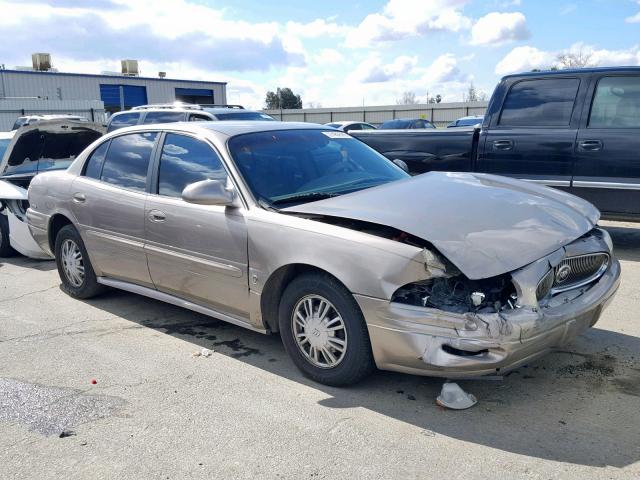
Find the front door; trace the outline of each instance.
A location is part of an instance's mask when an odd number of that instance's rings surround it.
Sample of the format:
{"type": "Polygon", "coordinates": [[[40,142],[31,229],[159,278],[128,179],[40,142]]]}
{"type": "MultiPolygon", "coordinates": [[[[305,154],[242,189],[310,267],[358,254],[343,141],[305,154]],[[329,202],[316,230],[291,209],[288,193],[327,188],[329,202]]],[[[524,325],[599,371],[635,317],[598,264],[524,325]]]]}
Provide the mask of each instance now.
{"type": "Polygon", "coordinates": [[[92,263],[98,275],[105,276],[148,286],[152,286],[144,250],[145,226],[144,221],[148,171],[158,132],[145,132],[120,135],[98,146],[85,164],[83,174],[76,179],[72,186],[72,208],[80,227],[81,233],[92,263]]]}
{"type": "Polygon", "coordinates": [[[201,139],[181,134],[167,133],[162,140],[162,147],[145,213],[146,237],[146,250],[151,277],[157,289],[223,312],[243,318],[248,318],[247,229],[242,208],[190,204],[182,200],[181,193],[187,185],[201,180],[210,179],[228,182],[228,175],[219,156],[211,146],[201,139]]]}
{"type": "Polygon", "coordinates": [[[605,75],[595,76],[590,89],[594,94],[589,113],[579,131],[576,146],[576,158],[572,193],[591,201],[604,215],[626,218],[640,215],[640,75],[605,75]]]}
{"type": "Polygon", "coordinates": [[[573,155],[577,131],[579,113],[573,114],[580,85],[580,79],[571,77],[550,78],[518,81],[511,86],[505,98],[501,112],[497,118],[492,118],[490,127],[482,138],[484,144],[477,162],[477,171],[508,176],[566,189],[570,186],[574,156],[573,155]]]}

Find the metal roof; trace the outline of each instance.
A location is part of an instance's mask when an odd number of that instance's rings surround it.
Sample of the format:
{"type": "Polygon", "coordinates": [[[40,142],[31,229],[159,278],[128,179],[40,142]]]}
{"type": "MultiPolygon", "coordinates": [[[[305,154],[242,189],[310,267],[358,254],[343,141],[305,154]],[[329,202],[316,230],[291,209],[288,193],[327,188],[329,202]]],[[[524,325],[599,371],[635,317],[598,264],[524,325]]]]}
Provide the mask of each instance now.
{"type": "Polygon", "coordinates": [[[13,73],[33,75],[67,76],[116,79],[120,79],[129,81],[134,80],[165,82],[197,83],[200,84],[213,84],[226,85],[228,82],[193,80],[177,79],[153,77],[131,76],[117,75],[95,74],[76,73],[58,72],[23,70],[0,69],[0,73],[13,73]]]}

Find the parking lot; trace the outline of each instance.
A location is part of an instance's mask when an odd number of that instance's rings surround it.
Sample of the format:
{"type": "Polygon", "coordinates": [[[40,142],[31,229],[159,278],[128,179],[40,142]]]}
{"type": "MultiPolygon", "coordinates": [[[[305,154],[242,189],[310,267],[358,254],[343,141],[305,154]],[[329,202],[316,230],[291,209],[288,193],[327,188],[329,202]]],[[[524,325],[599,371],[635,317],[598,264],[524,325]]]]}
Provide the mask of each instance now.
{"type": "Polygon", "coordinates": [[[638,478],[640,472],[640,329],[636,310],[640,295],[640,228],[633,224],[604,222],[612,235],[623,269],[623,282],[617,296],[596,327],[562,350],[499,380],[459,382],[478,398],[478,405],[467,411],[446,411],[434,404],[442,380],[381,372],[355,387],[338,390],[305,380],[289,361],[277,336],[264,336],[162,303],[118,290],[83,303],[61,293],[55,264],[15,257],[0,264],[0,460],[3,478],[425,478],[474,478],[638,478]],[[203,348],[215,350],[211,357],[193,356],[203,348]]]}

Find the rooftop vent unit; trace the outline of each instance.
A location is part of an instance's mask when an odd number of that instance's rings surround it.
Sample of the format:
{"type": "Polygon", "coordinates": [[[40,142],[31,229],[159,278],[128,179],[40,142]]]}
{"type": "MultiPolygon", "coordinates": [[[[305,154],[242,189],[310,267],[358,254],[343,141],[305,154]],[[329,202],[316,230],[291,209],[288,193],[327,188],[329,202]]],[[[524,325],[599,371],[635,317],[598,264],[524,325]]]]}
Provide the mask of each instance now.
{"type": "Polygon", "coordinates": [[[139,76],[138,61],[136,60],[121,60],[121,68],[123,76],[139,76]]]}
{"type": "Polygon", "coordinates": [[[51,55],[48,53],[32,53],[32,63],[34,71],[48,71],[52,69],[51,59],[51,55]]]}

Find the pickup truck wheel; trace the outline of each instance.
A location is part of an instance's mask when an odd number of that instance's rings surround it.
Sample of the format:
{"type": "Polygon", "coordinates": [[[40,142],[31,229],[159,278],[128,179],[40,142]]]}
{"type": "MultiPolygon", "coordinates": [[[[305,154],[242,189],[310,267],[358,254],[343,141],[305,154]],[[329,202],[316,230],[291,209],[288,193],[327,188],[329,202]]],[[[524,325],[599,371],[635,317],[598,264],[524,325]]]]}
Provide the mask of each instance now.
{"type": "Polygon", "coordinates": [[[288,354],[304,375],[320,383],[335,386],[342,386],[357,383],[373,371],[374,365],[368,333],[362,314],[354,298],[346,288],[329,275],[313,274],[302,275],[291,282],[286,289],[280,302],[279,317],[279,325],[283,343],[288,354]]]}
{"type": "Polygon", "coordinates": [[[10,245],[9,232],[9,228],[8,219],[6,215],[0,213],[0,258],[4,258],[12,256],[16,254],[16,252],[10,245]]]}
{"type": "Polygon", "coordinates": [[[62,288],[66,293],[75,298],[82,299],[86,299],[95,296],[103,291],[104,287],[98,283],[82,240],[76,229],[71,225],[66,225],[59,231],[55,241],[55,256],[57,268],[62,282],[62,288]]]}

